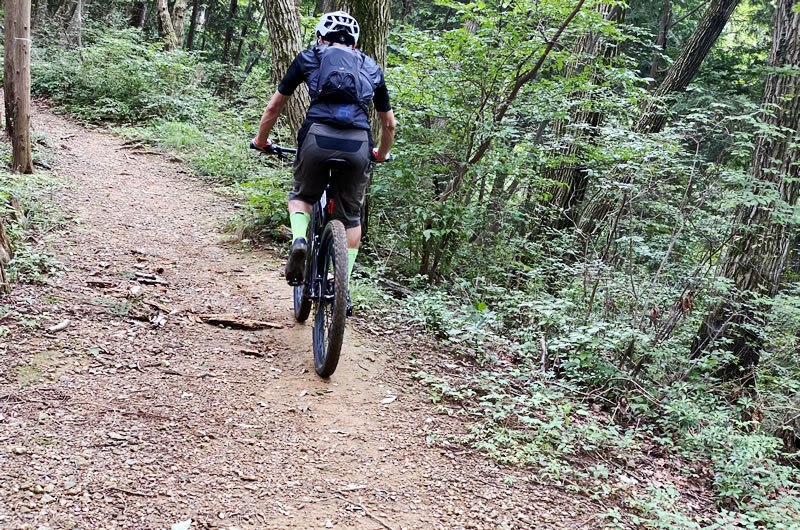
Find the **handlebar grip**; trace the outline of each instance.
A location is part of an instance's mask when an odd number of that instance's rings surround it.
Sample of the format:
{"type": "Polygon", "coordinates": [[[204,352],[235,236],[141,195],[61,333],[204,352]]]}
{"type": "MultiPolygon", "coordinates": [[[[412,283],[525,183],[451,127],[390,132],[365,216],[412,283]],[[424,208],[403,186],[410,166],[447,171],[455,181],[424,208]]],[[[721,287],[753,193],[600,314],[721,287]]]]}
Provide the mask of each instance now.
{"type": "Polygon", "coordinates": [[[272,143],[268,143],[265,147],[258,146],[255,142],[255,140],[250,140],[250,149],[256,150],[263,153],[269,154],[273,154],[276,152],[275,147],[272,143]]]}
{"type": "Polygon", "coordinates": [[[377,163],[384,163],[390,161],[392,158],[391,153],[387,153],[387,155],[385,159],[381,161],[377,160],[377,149],[373,149],[371,153],[370,154],[370,158],[372,162],[377,163]]]}

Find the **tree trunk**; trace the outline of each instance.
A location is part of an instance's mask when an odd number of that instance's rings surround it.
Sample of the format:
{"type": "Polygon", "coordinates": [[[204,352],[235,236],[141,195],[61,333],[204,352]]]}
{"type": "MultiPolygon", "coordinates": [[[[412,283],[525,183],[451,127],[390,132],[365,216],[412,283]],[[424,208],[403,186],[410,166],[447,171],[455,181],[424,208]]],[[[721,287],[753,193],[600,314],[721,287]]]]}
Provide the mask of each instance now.
{"type": "Polygon", "coordinates": [[[206,46],[208,29],[211,23],[212,17],[214,14],[213,6],[215,5],[212,3],[207,6],[204,6],[203,14],[206,20],[203,24],[203,35],[201,41],[201,51],[205,51],[206,46]]]}
{"type": "Polygon", "coordinates": [[[43,23],[47,17],[47,10],[48,4],[47,0],[34,0],[32,6],[32,27],[37,27],[43,23]]]}
{"type": "Polygon", "coordinates": [[[735,232],[722,263],[722,275],[733,282],[736,289],[734,297],[711,311],[703,324],[693,345],[693,355],[698,355],[723,336],[732,340],[731,351],[738,359],[737,366],[728,368],[726,376],[744,375],[745,381],[752,382],[752,371],[758,363],[762,344],[756,330],[764,324],[759,308],[752,301],[755,295],[772,297],[778,292],[796,230],[790,219],[800,194],[800,99],[797,87],[800,80],[797,70],[800,66],[800,13],[795,11],[800,0],[778,0],[773,26],[773,37],[762,103],[762,121],[772,129],[757,139],[753,157],[753,190],[758,196],[780,198],[767,204],[738,205],[735,216],[735,232]]]}
{"type": "Polygon", "coordinates": [[[244,71],[244,76],[247,77],[258,62],[263,54],[264,51],[269,44],[268,38],[260,47],[258,44],[267,16],[266,10],[263,14],[257,31],[248,53],[248,59],[244,71]],[[258,50],[255,56],[253,54],[257,48],[258,50]]]}
{"type": "MultiPolygon", "coordinates": [[[[371,57],[384,69],[386,68],[388,35],[389,35],[391,12],[391,0],[337,0],[331,10],[342,10],[347,12],[359,22],[361,32],[359,37],[358,48],[371,57]]],[[[366,243],[369,239],[369,213],[370,205],[369,190],[372,180],[371,175],[366,197],[362,207],[361,215],[362,221],[362,238],[366,243]]],[[[380,128],[374,108],[371,104],[370,109],[370,122],[374,140],[378,141],[380,128]]]]}
{"type": "MultiPolygon", "coordinates": [[[[685,90],[696,74],[703,61],[724,28],[739,0],[712,0],[694,32],[663,80],[652,94],[657,99],[646,104],[634,130],[643,134],[660,132],[666,124],[666,114],[661,100],[672,93],[685,90]]],[[[583,233],[588,234],[592,233],[602,225],[614,207],[614,202],[606,194],[601,194],[591,203],[586,205],[581,219],[580,228],[583,233]]],[[[630,183],[631,175],[621,175],[617,172],[617,179],[624,184],[630,183]]],[[[622,203],[621,208],[627,207],[622,203]]]]}
{"type": "MultiPolygon", "coordinates": [[[[583,161],[583,143],[594,144],[598,129],[603,120],[603,113],[595,110],[581,110],[591,105],[592,93],[580,92],[569,97],[577,104],[570,117],[570,121],[559,120],[554,124],[552,137],[562,139],[563,144],[559,149],[558,155],[562,160],[557,167],[547,170],[545,174],[547,178],[559,184],[552,188],[550,204],[561,213],[555,226],[561,228],[577,223],[577,209],[583,200],[588,181],[587,168],[583,161]]],[[[583,74],[589,65],[606,63],[616,54],[620,46],[604,41],[599,34],[589,33],[580,37],[574,47],[575,62],[567,67],[565,78],[583,74]]],[[[601,13],[605,20],[620,23],[624,18],[625,11],[619,6],[614,6],[604,3],[598,3],[595,9],[601,13]]],[[[594,84],[600,84],[601,80],[598,72],[595,68],[590,75],[594,84]]]]}
{"type": "MultiPolygon", "coordinates": [[[[9,263],[13,256],[13,249],[5,230],[4,225],[6,220],[4,216],[0,215],[0,294],[9,294],[11,291],[10,283],[5,270],[5,266],[9,263]]],[[[6,0],[8,4],[11,1],[6,0]]]]}
{"type": "Polygon", "coordinates": [[[236,13],[238,9],[238,0],[231,0],[226,27],[226,31],[222,59],[222,63],[227,63],[230,56],[231,42],[232,43],[235,20],[236,13]]]}
{"type": "Polygon", "coordinates": [[[131,27],[144,28],[148,7],[147,3],[143,2],[135,2],[131,14],[130,23],[131,27]]]}
{"type": "Polygon", "coordinates": [[[667,37],[672,21],[672,13],[671,0],[664,0],[661,13],[659,19],[659,32],[654,43],[655,50],[651,65],[649,76],[652,80],[648,84],[648,88],[652,89],[655,85],[658,77],[659,69],[662,56],[666,48],[667,37]]]}
{"type": "MultiPolygon", "coordinates": [[[[696,74],[702,63],[721,33],[740,0],[712,0],[709,6],[691,37],[682,50],[679,56],[668,71],[666,76],[653,93],[654,98],[663,98],[673,93],[685,90],[696,74]]],[[[658,102],[652,102],[647,104],[643,111],[636,128],[639,133],[656,133],[662,130],[666,122],[666,115],[662,105],[658,102]]]]}
{"type": "Polygon", "coordinates": [[[176,44],[177,48],[182,48],[184,41],[184,31],[187,0],[176,0],[173,6],[172,17],[176,38],[176,44]]]}
{"type": "Polygon", "coordinates": [[[160,36],[164,42],[164,51],[173,51],[177,49],[177,38],[168,7],[167,0],[157,0],[157,7],[160,24],[160,36]]]}
{"type": "Polygon", "coordinates": [[[4,90],[6,125],[6,131],[12,143],[12,171],[27,174],[33,173],[33,168],[30,133],[30,112],[31,106],[30,91],[31,87],[30,68],[30,49],[31,45],[30,32],[30,0],[5,0],[4,46],[4,90]]]}
{"type": "MultiPolygon", "coordinates": [[[[248,31],[252,16],[254,5],[255,7],[255,2],[252,1],[248,3],[248,7],[245,19],[237,46],[237,50],[232,64],[239,65],[241,60],[241,55],[245,39],[248,31]]],[[[262,24],[264,19],[262,17],[262,24]]]]}
{"type": "MultiPolygon", "coordinates": [[[[302,38],[299,9],[294,0],[264,0],[268,29],[272,51],[271,80],[275,85],[279,82],[295,58],[302,50],[302,38]]],[[[308,92],[303,86],[295,91],[286,108],[285,113],[293,139],[296,135],[305,117],[306,111],[310,103],[310,98],[308,92]]]]}
{"type": "Polygon", "coordinates": [[[197,28],[198,16],[200,9],[199,0],[193,0],[192,7],[192,12],[190,20],[190,26],[188,36],[186,43],[186,49],[190,51],[193,49],[196,30],[197,28]]]}
{"type": "Polygon", "coordinates": [[[67,34],[71,36],[78,47],[82,47],[82,22],[83,0],[76,0],[75,8],[67,29],[67,34]]]}

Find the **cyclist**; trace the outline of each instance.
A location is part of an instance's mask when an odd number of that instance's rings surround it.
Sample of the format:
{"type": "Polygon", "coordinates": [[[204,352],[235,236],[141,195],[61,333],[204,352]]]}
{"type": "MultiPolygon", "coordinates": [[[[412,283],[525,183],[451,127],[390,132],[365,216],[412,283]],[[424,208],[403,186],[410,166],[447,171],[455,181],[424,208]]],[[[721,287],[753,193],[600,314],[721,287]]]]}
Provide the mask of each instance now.
{"type": "Polygon", "coordinates": [[[252,142],[253,147],[269,153],[272,145],[268,137],[282,110],[297,87],[304,81],[308,84],[312,102],[297,138],[298,151],[294,166],[293,190],[289,194],[288,209],[293,240],[285,270],[285,279],[292,285],[302,284],[307,247],[306,236],[313,204],[319,201],[327,183],[327,176],[319,166],[331,157],[349,161],[348,168],[339,172],[341,179],[334,188],[334,218],[340,219],[346,228],[348,253],[348,279],[352,272],[361,239],[361,225],[360,212],[369,178],[372,159],[379,162],[386,160],[394,139],[396,124],[382,70],[374,60],[355,48],[360,32],[358,22],[344,11],[323,14],[316,28],[317,43],[313,48],[305,50],[296,57],[269,102],[262,117],[258,133],[252,142]],[[380,145],[375,150],[370,130],[368,107],[370,99],[374,102],[381,126],[380,145]]]}

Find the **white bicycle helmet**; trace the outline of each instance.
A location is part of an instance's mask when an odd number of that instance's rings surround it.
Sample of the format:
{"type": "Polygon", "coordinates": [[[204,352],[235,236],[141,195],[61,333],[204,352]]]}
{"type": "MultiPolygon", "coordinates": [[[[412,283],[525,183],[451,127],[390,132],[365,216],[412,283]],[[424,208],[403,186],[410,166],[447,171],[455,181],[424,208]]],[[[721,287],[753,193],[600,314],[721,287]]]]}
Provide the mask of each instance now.
{"type": "Polygon", "coordinates": [[[357,43],[360,33],[360,29],[357,21],[347,13],[343,11],[329,12],[322,15],[319,22],[316,27],[316,31],[324,38],[327,34],[342,31],[348,33],[357,43]]]}

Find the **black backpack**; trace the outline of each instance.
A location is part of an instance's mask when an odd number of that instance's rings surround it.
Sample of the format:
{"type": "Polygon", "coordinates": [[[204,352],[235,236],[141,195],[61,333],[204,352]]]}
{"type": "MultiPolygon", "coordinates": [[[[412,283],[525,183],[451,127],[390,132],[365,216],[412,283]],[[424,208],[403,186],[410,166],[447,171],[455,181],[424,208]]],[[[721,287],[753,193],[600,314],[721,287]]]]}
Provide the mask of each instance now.
{"type": "Polygon", "coordinates": [[[313,104],[320,102],[358,104],[366,111],[374,93],[374,87],[370,77],[363,71],[365,56],[361,53],[348,48],[333,46],[320,46],[317,50],[320,65],[317,74],[312,80],[311,92],[313,104]]]}

